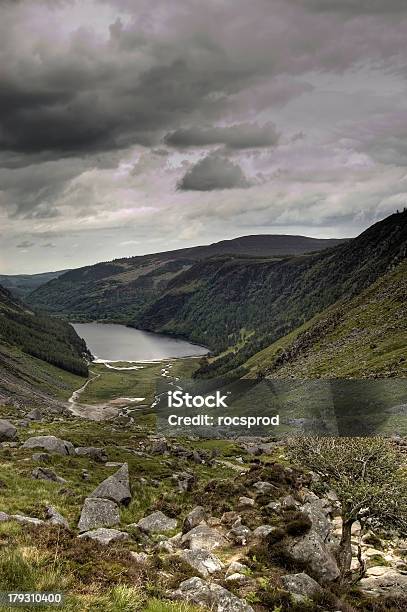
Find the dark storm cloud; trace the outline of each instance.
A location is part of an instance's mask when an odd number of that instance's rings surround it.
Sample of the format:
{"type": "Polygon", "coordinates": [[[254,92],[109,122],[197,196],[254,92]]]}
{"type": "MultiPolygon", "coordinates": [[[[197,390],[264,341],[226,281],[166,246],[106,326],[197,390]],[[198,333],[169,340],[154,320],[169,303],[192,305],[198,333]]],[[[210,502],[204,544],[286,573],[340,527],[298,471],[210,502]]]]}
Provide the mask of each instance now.
{"type": "Polygon", "coordinates": [[[238,188],[246,188],[250,186],[249,182],[244,175],[239,165],[233,163],[229,160],[216,154],[213,154],[206,157],[198,162],[188,171],[178,185],[179,190],[205,191],[220,190],[238,188]]]}
{"type": "Polygon", "coordinates": [[[179,148],[188,147],[195,147],[222,144],[232,149],[260,148],[274,146],[278,144],[280,136],[272,122],[262,126],[252,123],[246,123],[244,124],[238,124],[226,127],[219,127],[203,128],[195,127],[177,130],[169,134],[165,138],[166,144],[179,148]]]}
{"type": "Polygon", "coordinates": [[[34,243],[29,241],[24,241],[22,242],[17,244],[15,248],[24,249],[30,248],[34,246],[34,243]]]}
{"type": "Polygon", "coordinates": [[[289,3],[297,4],[310,9],[318,11],[328,11],[351,14],[371,14],[378,13],[390,15],[393,13],[407,12],[407,6],[405,0],[288,0],[289,3]]]}

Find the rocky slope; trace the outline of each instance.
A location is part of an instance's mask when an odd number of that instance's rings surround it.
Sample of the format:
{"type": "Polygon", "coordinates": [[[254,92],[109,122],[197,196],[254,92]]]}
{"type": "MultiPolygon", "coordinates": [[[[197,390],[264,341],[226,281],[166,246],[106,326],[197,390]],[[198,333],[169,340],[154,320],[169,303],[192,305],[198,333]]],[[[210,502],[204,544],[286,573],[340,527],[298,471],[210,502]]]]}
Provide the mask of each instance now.
{"type": "Polygon", "coordinates": [[[251,376],[264,375],[283,378],[345,378],[407,377],[407,362],[406,358],[407,332],[407,262],[403,261],[352,300],[343,300],[319,314],[313,319],[288,335],[280,339],[247,361],[245,365],[251,376]]]}
{"type": "Polygon", "coordinates": [[[283,444],[266,440],[238,440],[234,443],[170,440],[155,436],[142,421],[130,427],[121,417],[106,423],[89,423],[71,418],[52,417],[47,411],[25,414],[22,407],[1,409],[0,443],[2,501],[0,507],[0,581],[4,590],[63,590],[66,595],[65,610],[71,612],[101,609],[161,612],[197,612],[211,609],[218,612],[317,611],[401,611],[405,607],[407,541],[377,526],[363,531],[357,522],[353,529],[353,577],[358,583],[357,589],[338,585],[339,571],[335,555],[341,535],[341,507],[336,494],[308,472],[289,464],[283,444]]]}

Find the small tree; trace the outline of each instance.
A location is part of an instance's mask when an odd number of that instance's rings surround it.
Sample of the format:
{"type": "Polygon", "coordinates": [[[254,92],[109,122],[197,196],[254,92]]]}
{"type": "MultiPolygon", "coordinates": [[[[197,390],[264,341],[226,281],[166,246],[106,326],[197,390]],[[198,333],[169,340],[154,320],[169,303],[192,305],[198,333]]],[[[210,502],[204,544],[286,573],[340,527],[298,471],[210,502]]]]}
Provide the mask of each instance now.
{"type": "Polygon", "coordinates": [[[318,474],[327,485],[335,491],[341,503],[343,527],[338,556],[338,562],[342,577],[349,571],[352,559],[351,542],[351,531],[353,523],[357,520],[370,518],[378,520],[383,526],[395,526],[405,533],[407,529],[407,473],[402,454],[394,448],[387,439],[378,437],[364,438],[305,437],[292,440],[289,445],[289,453],[292,459],[318,474]]]}

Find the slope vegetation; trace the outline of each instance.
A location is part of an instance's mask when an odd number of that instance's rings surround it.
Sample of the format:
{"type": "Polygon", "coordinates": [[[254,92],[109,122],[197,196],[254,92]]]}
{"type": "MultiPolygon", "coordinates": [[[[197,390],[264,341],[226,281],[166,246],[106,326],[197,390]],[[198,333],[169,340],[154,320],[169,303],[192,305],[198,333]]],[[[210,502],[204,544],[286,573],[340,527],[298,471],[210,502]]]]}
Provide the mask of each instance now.
{"type": "Polygon", "coordinates": [[[208,245],[125,259],[120,259],[70,271],[35,290],[28,298],[29,303],[35,307],[81,320],[92,320],[117,321],[126,323],[139,317],[142,312],[163,294],[169,283],[201,260],[223,254],[272,257],[284,255],[288,253],[294,254],[321,250],[344,241],[339,240],[323,240],[299,236],[259,235],[238,238],[208,245]]]}
{"type": "Polygon", "coordinates": [[[249,357],[301,325],[340,299],[352,299],[407,256],[407,211],[393,215],[371,227],[357,238],[324,252],[278,259],[262,258],[226,257],[214,258],[199,262],[170,282],[166,293],[145,311],[135,322],[137,326],[154,331],[183,335],[196,342],[205,344],[215,351],[224,355],[201,368],[201,374],[210,375],[224,373],[244,363],[249,357]],[[242,335],[247,339],[241,344],[242,335]]]}
{"type": "Polygon", "coordinates": [[[83,355],[87,350],[86,345],[69,324],[45,315],[39,315],[29,310],[7,290],[0,286],[0,396],[29,397],[33,394],[54,393],[58,395],[60,389],[78,386],[82,377],[89,373],[83,355]]]}
{"type": "Polygon", "coordinates": [[[349,377],[354,378],[407,376],[407,263],[405,260],[356,297],[348,301],[342,300],[288,335],[280,339],[248,360],[244,366],[252,375],[266,375],[275,378],[342,378],[349,377]]]}

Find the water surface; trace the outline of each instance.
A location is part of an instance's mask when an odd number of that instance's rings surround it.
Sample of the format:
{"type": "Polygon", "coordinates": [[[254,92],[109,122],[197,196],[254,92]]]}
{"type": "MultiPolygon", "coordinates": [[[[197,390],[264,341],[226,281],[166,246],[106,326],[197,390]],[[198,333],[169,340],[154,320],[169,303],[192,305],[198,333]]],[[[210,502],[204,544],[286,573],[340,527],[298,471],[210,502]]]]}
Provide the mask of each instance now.
{"type": "Polygon", "coordinates": [[[207,354],[208,350],[204,347],[182,340],[160,334],[156,334],[116,324],[84,323],[82,324],[72,324],[78,335],[84,339],[88,347],[96,359],[111,361],[127,361],[158,360],[173,357],[199,356],[207,354]]]}

